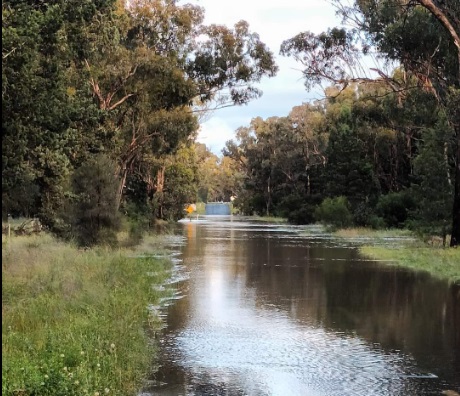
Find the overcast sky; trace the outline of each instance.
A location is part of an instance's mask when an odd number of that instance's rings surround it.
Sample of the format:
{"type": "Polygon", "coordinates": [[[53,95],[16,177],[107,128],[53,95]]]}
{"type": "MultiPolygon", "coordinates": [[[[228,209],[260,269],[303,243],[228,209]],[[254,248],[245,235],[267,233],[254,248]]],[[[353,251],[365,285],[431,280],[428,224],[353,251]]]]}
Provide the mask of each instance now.
{"type": "Polygon", "coordinates": [[[226,141],[234,138],[235,131],[238,127],[249,125],[251,119],[259,116],[265,119],[271,116],[287,116],[292,107],[320,97],[320,92],[307,92],[304,87],[300,72],[301,66],[292,59],[280,56],[279,51],[281,43],[299,33],[307,30],[318,33],[340,24],[333,8],[327,0],[265,0],[261,1],[241,0],[188,0],[181,3],[193,3],[205,8],[205,24],[217,23],[232,27],[237,22],[243,19],[249,23],[250,30],[259,34],[261,39],[270,49],[274,54],[280,70],[275,77],[263,79],[257,86],[263,91],[263,95],[260,99],[252,101],[247,105],[228,108],[215,111],[206,121],[201,124],[198,141],[205,144],[215,154],[220,155],[226,141]]]}

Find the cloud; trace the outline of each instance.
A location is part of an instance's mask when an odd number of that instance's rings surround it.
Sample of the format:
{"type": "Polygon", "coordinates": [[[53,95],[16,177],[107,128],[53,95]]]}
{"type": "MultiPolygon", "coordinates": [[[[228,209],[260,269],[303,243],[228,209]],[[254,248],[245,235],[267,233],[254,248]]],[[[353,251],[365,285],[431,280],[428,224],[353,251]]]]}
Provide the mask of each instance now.
{"type": "Polygon", "coordinates": [[[201,124],[199,134],[197,140],[199,142],[205,144],[208,149],[217,155],[221,155],[222,150],[225,145],[225,142],[234,138],[234,132],[233,128],[228,120],[219,116],[216,116],[201,124]]]}

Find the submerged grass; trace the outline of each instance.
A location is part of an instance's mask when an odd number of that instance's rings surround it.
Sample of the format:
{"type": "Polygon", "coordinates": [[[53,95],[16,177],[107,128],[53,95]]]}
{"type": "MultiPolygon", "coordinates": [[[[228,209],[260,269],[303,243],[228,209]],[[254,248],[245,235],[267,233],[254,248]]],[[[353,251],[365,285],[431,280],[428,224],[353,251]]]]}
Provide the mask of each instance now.
{"type": "Polygon", "coordinates": [[[365,243],[359,247],[360,252],[364,255],[374,259],[387,261],[392,265],[397,265],[419,271],[425,271],[438,278],[442,279],[446,279],[452,282],[460,282],[460,249],[456,248],[442,248],[442,241],[423,241],[416,237],[411,231],[395,229],[383,230],[375,230],[363,228],[354,228],[339,230],[334,235],[347,239],[360,238],[365,239],[365,243]],[[389,243],[397,239],[397,243],[389,243]],[[382,241],[387,241],[383,245],[382,241]]]}
{"type": "Polygon", "coordinates": [[[166,292],[152,286],[161,285],[167,278],[171,260],[151,257],[129,257],[130,251],[99,248],[88,250],[81,250],[68,244],[64,244],[45,234],[32,236],[14,237],[2,241],[2,395],[66,395],[70,396],[93,395],[135,395],[153,362],[155,346],[151,341],[151,333],[160,330],[161,320],[147,309],[150,304],[158,304],[166,292]]]}

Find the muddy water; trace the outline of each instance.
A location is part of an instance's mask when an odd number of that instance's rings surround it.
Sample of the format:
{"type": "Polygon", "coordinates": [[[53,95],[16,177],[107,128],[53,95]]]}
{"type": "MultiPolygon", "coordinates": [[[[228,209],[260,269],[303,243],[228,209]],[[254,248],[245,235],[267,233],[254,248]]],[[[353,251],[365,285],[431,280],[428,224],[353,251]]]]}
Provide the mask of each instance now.
{"type": "Polygon", "coordinates": [[[308,229],[305,236],[298,227],[241,221],[234,217],[208,218],[180,223],[179,230],[186,243],[180,248],[181,270],[186,279],[177,284],[182,297],[165,309],[167,327],[161,337],[162,352],[160,369],[142,395],[176,396],[183,395],[316,396],[399,395],[403,396],[440,395],[447,389],[460,391],[460,285],[451,285],[428,276],[365,260],[357,254],[356,244],[335,240],[314,227],[308,229]]]}

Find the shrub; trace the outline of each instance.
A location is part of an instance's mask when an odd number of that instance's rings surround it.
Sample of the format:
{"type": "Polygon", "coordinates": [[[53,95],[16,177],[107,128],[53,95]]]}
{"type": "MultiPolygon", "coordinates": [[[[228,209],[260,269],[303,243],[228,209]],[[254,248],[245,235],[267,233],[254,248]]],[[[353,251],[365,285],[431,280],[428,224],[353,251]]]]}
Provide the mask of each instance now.
{"type": "Polygon", "coordinates": [[[415,204],[412,198],[406,192],[398,192],[396,193],[390,193],[380,197],[376,207],[377,214],[384,219],[385,222],[388,227],[402,228],[407,220],[411,211],[415,208],[415,204]]]}
{"type": "Polygon", "coordinates": [[[342,228],[350,226],[352,223],[352,215],[349,209],[349,204],[347,198],[343,196],[331,198],[326,198],[321,204],[315,211],[315,218],[325,224],[334,227],[342,228]]]}
{"type": "Polygon", "coordinates": [[[366,203],[365,202],[361,202],[354,208],[353,213],[353,221],[354,225],[361,226],[371,226],[371,222],[373,217],[374,217],[374,212],[372,208],[366,203]]]}
{"type": "Polygon", "coordinates": [[[72,228],[72,232],[80,246],[90,246],[100,244],[114,244],[116,241],[116,232],[119,228],[120,224],[120,220],[117,208],[117,194],[118,182],[114,174],[114,164],[106,157],[102,155],[88,161],[75,171],[72,180],[72,190],[76,198],[74,202],[71,206],[70,215],[70,221],[72,228]]]}

